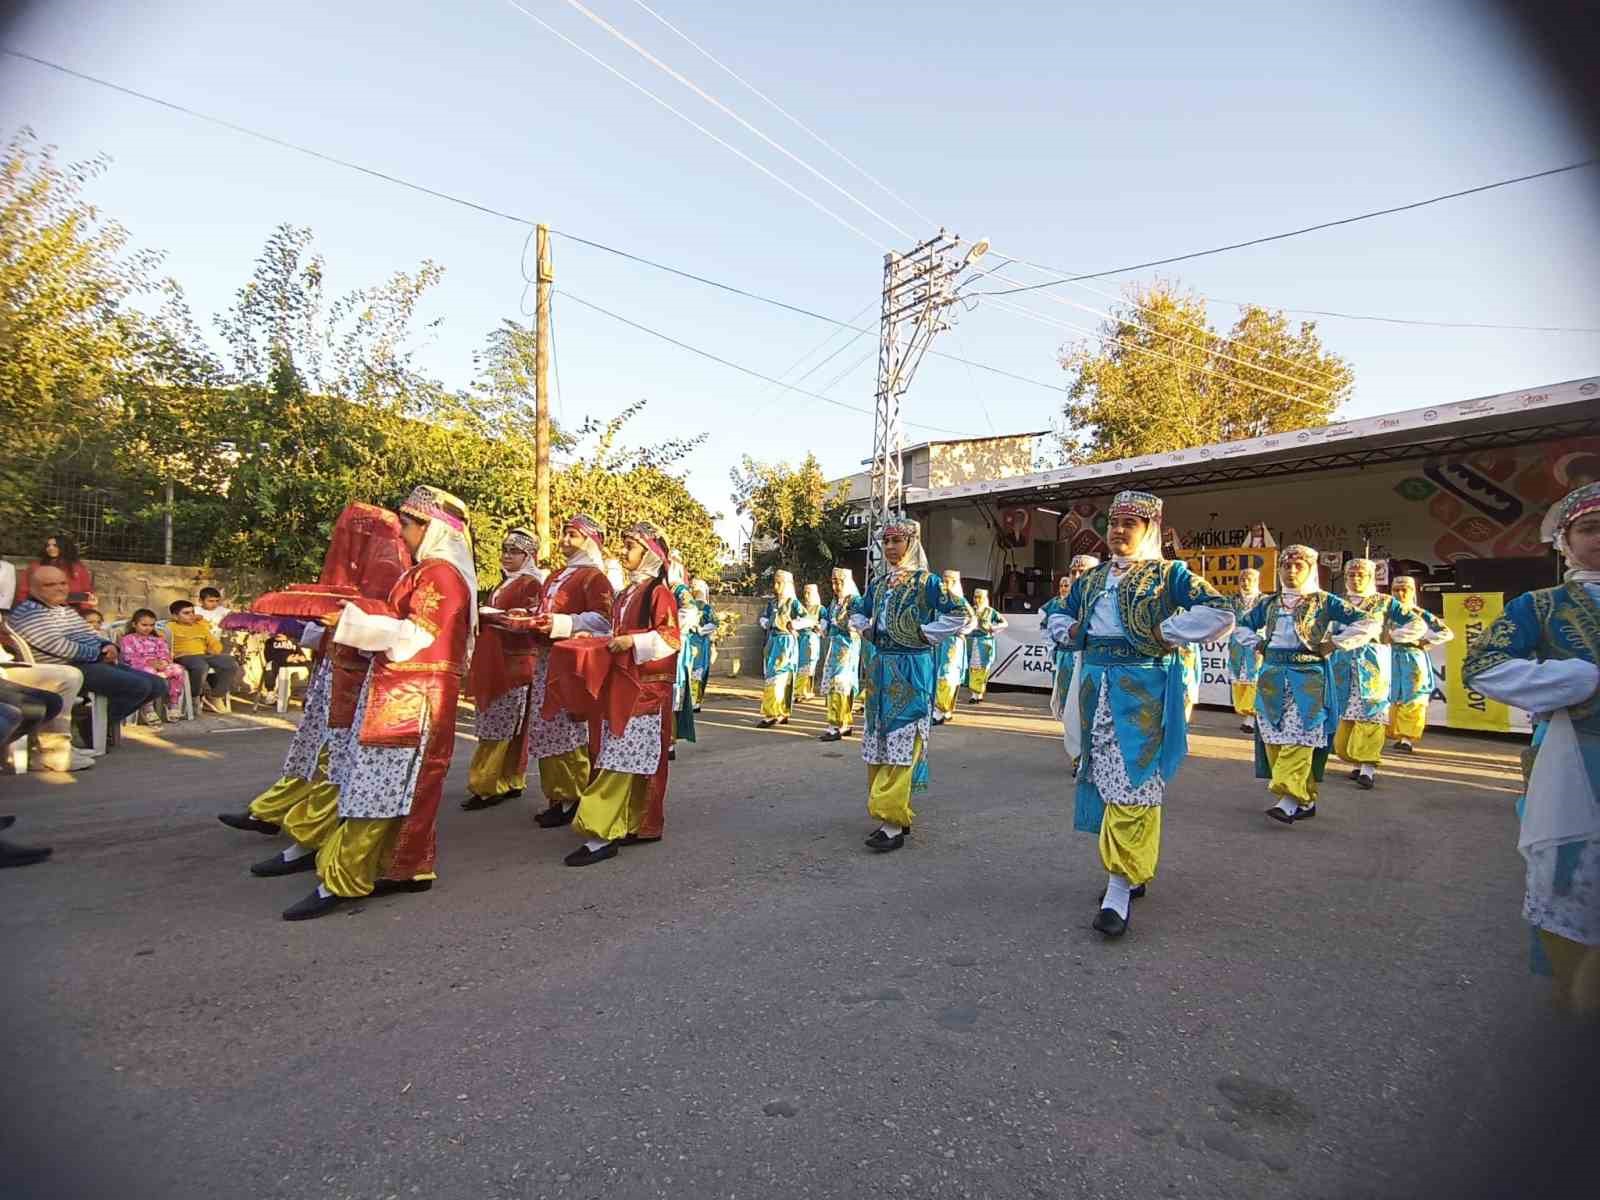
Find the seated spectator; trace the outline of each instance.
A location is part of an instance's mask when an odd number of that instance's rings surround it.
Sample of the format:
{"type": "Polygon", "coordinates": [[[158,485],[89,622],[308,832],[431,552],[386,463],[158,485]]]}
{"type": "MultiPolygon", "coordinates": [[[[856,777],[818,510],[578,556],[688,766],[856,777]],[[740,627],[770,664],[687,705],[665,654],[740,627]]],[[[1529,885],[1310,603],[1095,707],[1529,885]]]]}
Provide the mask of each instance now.
{"type": "Polygon", "coordinates": [[[16,597],[18,604],[29,597],[34,575],[42,565],[58,567],[66,573],[68,582],[67,604],[81,612],[95,608],[98,602],[93,586],[93,577],[87,566],[80,561],[78,549],[72,540],[64,536],[53,536],[46,538],[37,564],[29,568],[20,581],[16,597]]]}
{"type": "Polygon", "coordinates": [[[83,674],[75,667],[57,664],[31,664],[27,662],[23,645],[4,620],[0,617],[0,677],[8,682],[46,691],[58,696],[62,705],[60,715],[44,722],[30,738],[30,770],[72,771],[90,768],[95,764],[93,755],[72,745],[70,716],[83,684],[83,674]]]}
{"type": "Polygon", "coordinates": [[[92,608],[81,611],[87,625],[97,634],[101,634],[104,628],[105,620],[104,615],[97,609],[92,608]]]}
{"type": "Polygon", "coordinates": [[[0,706],[17,714],[15,725],[0,733],[0,748],[17,738],[33,734],[46,723],[61,716],[63,709],[61,697],[57,694],[0,679],[0,706]]]}
{"type": "Polygon", "coordinates": [[[182,697],[185,668],[174,661],[172,649],[157,629],[156,614],[151,610],[143,608],[135,611],[130,619],[128,631],[119,640],[118,646],[122,663],[128,666],[163,678],[167,683],[167,699],[164,707],[160,702],[145,711],[145,723],[153,725],[177,719],[176,715],[182,711],[182,697]]]}
{"type": "Polygon", "coordinates": [[[218,627],[223,619],[234,610],[224,604],[222,593],[216,587],[205,587],[199,591],[199,616],[214,628],[218,627]]]}
{"type": "Polygon", "coordinates": [[[181,600],[172,603],[168,608],[173,619],[169,626],[174,660],[190,674],[192,695],[214,712],[225,711],[218,698],[228,697],[239,672],[239,665],[232,656],[224,654],[218,632],[200,618],[194,604],[181,600]],[[214,676],[214,683],[207,683],[214,676]]]}
{"type": "Polygon", "coordinates": [[[81,615],[66,604],[69,588],[67,572],[56,566],[37,566],[32,573],[32,595],[13,610],[9,625],[28,645],[40,662],[72,665],[81,672],[86,690],[106,698],[112,722],[118,722],[167,693],[164,680],[117,664],[117,647],[91,630],[81,615]]]}
{"type": "Polygon", "coordinates": [[[17,575],[15,567],[7,561],[0,559],[0,613],[8,612],[13,606],[16,600],[17,582],[17,575]]]}

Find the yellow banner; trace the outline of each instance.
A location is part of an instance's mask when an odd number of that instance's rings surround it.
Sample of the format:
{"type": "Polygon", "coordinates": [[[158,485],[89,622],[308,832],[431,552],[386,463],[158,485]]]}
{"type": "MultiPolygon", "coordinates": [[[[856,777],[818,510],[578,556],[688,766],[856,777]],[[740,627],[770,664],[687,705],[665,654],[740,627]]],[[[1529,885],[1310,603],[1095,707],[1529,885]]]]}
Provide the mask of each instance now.
{"type": "Polygon", "coordinates": [[[1264,594],[1276,591],[1277,549],[1268,547],[1227,547],[1222,548],[1185,550],[1182,557],[1191,570],[1200,575],[1225,595],[1235,595],[1239,589],[1239,574],[1244,569],[1253,567],[1260,572],[1259,588],[1264,594]]]}
{"type": "Polygon", "coordinates": [[[1470,647],[1500,615],[1505,604],[1502,592],[1468,592],[1444,594],[1444,620],[1454,633],[1454,639],[1446,644],[1446,669],[1442,683],[1447,709],[1447,723],[1450,728],[1507,731],[1512,727],[1507,706],[1468,688],[1462,683],[1462,668],[1470,647]]]}

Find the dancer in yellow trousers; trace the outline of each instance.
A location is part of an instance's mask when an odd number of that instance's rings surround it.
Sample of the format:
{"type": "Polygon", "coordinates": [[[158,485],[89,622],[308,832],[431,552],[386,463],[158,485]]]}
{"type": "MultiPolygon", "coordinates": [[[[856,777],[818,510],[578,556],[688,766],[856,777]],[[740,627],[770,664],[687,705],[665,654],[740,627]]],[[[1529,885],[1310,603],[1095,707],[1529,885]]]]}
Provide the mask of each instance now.
{"type": "Polygon", "coordinates": [[[835,567],[831,577],[832,599],[822,615],[828,631],[822,669],[822,686],[827,712],[828,728],[818,739],[827,742],[838,741],[852,732],[854,709],[860,682],[861,635],[849,625],[850,605],[860,595],[851,570],[835,567]]]}
{"type": "MultiPolygon", "coordinates": [[[[934,725],[946,724],[953,716],[960,687],[967,679],[967,637],[951,635],[942,640],[935,648],[935,681],[931,720],[934,725]]],[[[958,571],[948,569],[942,572],[942,585],[948,599],[963,605],[967,603],[963,595],[961,577],[958,571]]]]}
{"type": "Polygon", "coordinates": [[[1422,619],[1427,630],[1418,640],[1408,641],[1398,634],[1393,637],[1392,650],[1393,657],[1390,718],[1387,732],[1398,752],[1410,754],[1426,728],[1428,706],[1436,685],[1434,667],[1428,653],[1429,647],[1443,644],[1453,639],[1455,633],[1437,617],[1418,606],[1415,578],[1400,575],[1391,582],[1391,593],[1408,615],[1422,619]]]}
{"type": "Polygon", "coordinates": [[[1363,790],[1375,788],[1389,717],[1392,660],[1391,639],[1419,640],[1428,631],[1420,616],[1407,613],[1395,599],[1376,593],[1374,563],[1369,559],[1354,559],[1346,565],[1344,604],[1364,617],[1377,620],[1378,627],[1367,641],[1353,646],[1342,643],[1331,658],[1335,706],[1339,719],[1334,742],[1335,754],[1352,765],[1351,777],[1363,790]]]}
{"type": "Polygon", "coordinates": [[[1110,504],[1106,537],[1112,560],[1090,570],[1073,584],[1060,612],[1049,615],[1047,629],[1057,644],[1078,652],[1077,709],[1068,706],[1066,737],[1082,748],[1083,762],[1075,787],[1074,829],[1097,835],[1100,859],[1109,876],[1092,927],[1109,939],[1124,936],[1129,926],[1132,899],[1140,895],[1158,867],[1164,795],[1187,753],[1186,686],[1176,646],[1219,639],[1232,631],[1234,618],[1220,593],[1181,561],[1162,559],[1162,500],[1147,492],[1123,491],[1110,504]]]}
{"type": "Polygon", "coordinates": [[[1269,791],[1278,801],[1266,811],[1269,818],[1285,824],[1314,817],[1335,721],[1334,688],[1327,656],[1338,646],[1362,646],[1379,632],[1381,620],[1321,590],[1317,574],[1317,551],[1303,545],[1289,545],[1278,555],[1279,591],[1262,597],[1238,619],[1241,641],[1263,647],[1263,660],[1256,691],[1256,776],[1269,780],[1269,791]]]}
{"type": "Polygon", "coordinates": [[[969,704],[980,704],[986,695],[989,674],[996,652],[995,633],[1009,626],[1002,613],[990,606],[988,589],[975,589],[972,603],[976,626],[967,636],[967,684],[969,692],[969,704]]]}
{"type": "Polygon", "coordinates": [[[803,613],[795,593],[793,575],[785,569],[774,573],[773,594],[760,619],[760,625],[766,632],[764,663],[764,684],[759,727],[766,728],[787,723],[793,707],[795,682],[798,660],[798,633],[803,627],[803,613]]]}
{"type": "Polygon", "coordinates": [[[851,605],[850,626],[874,645],[873,675],[863,734],[862,755],[868,769],[868,814],[879,823],[865,841],[870,849],[884,854],[902,848],[914,817],[912,795],[926,789],[929,779],[927,743],[932,723],[930,711],[934,687],[933,647],[946,638],[963,637],[972,626],[971,609],[958,593],[954,595],[928,569],[917,522],[902,517],[885,525],[880,536],[885,569],[851,605]]]}
{"type": "Polygon", "coordinates": [[[795,681],[795,698],[797,702],[813,699],[818,694],[817,675],[821,663],[823,607],[817,585],[808,583],[804,587],[801,599],[802,620],[810,623],[797,632],[797,655],[795,681]]]}
{"type": "MultiPolygon", "coordinates": [[[[468,770],[468,796],[461,804],[467,812],[485,809],[524,795],[525,779],[528,691],[532,681],[536,656],[535,635],[485,622],[474,646],[467,682],[475,707],[475,732],[478,739],[468,770]]],[[[508,530],[502,542],[501,565],[505,578],[493,592],[486,607],[495,611],[488,616],[537,607],[546,573],[538,567],[538,536],[521,527],[508,530]]]]}
{"type": "Polygon", "coordinates": [[[1520,803],[1517,847],[1525,861],[1525,890],[1522,915],[1536,933],[1534,970],[1553,976],[1555,1004],[1591,1019],[1600,1018],[1600,483],[1591,483],[1568,494],[1546,515],[1541,527],[1542,540],[1553,543],[1566,564],[1562,585],[1517,596],[1469,649],[1462,674],[1467,685],[1495,700],[1538,714],[1526,793],[1520,803]]]}
{"type": "MultiPolygon", "coordinates": [[[[1237,627],[1228,644],[1227,666],[1233,707],[1241,722],[1240,728],[1245,732],[1253,732],[1257,685],[1261,663],[1260,641],[1237,627]]],[[[1239,575],[1239,591],[1229,599],[1237,620],[1260,600],[1260,571],[1254,568],[1244,568],[1239,575]]]]}

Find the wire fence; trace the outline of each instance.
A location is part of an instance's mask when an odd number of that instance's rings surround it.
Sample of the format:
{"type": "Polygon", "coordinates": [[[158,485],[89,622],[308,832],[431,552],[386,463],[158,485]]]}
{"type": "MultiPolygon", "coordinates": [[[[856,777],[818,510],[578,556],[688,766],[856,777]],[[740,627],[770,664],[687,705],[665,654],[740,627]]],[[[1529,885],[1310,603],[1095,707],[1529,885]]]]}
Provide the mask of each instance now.
{"type": "MultiPolygon", "coordinates": [[[[86,473],[60,467],[35,478],[20,520],[0,531],[0,552],[16,556],[37,556],[47,536],[65,536],[75,542],[82,557],[117,561],[155,563],[168,562],[166,495],[142,487],[119,483],[106,484],[86,473]]],[[[171,562],[198,562],[204,551],[203,537],[186,536],[181,523],[173,522],[171,562]]]]}

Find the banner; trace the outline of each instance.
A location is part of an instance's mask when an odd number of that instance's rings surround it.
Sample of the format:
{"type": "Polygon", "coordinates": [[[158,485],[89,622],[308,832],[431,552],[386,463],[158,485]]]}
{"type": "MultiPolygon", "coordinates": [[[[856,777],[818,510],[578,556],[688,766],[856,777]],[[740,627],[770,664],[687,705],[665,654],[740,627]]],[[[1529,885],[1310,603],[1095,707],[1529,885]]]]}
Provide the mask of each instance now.
{"type": "Polygon", "coordinates": [[[1185,549],[1181,557],[1191,571],[1203,577],[1226,596],[1238,593],[1240,572],[1247,568],[1254,568],[1260,572],[1259,588],[1264,594],[1277,590],[1277,549],[1270,547],[1221,547],[1209,549],[1185,549]]]}
{"type": "Polygon", "coordinates": [[[989,677],[990,683],[1050,690],[1054,684],[1054,647],[1038,623],[1038,613],[1006,614],[1009,626],[996,632],[996,653],[989,677]]]}
{"type": "Polygon", "coordinates": [[[1443,647],[1444,659],[1437,686],[1443,693],[1444,705],[1430,704],[1430,719],[1451,728],[1500,731],[1531,728],[1527,714],[1491,699],[1462,685],[1462,667],[1472,644],[1502,612],[1505,598],[1501,592],[1446,593],[1443,597],[1443,618],[1455,636],[1443,647]],[[1436,712],[1441,706],[1444,710],[1440,719],[1436,712]]]}

